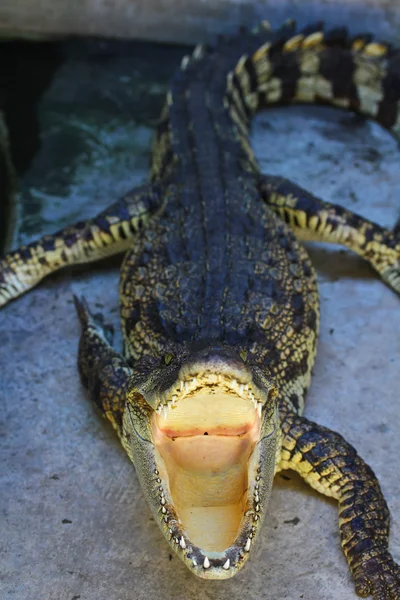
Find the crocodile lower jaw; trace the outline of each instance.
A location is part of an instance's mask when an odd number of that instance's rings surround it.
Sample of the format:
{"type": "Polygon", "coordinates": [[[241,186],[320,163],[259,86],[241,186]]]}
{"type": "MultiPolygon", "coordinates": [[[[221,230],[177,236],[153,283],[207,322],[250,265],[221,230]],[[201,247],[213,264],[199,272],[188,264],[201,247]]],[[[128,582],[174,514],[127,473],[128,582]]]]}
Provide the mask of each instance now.
{"type": "Polygon", "coordinates": [[[190,550],[192,567],[196,567],[196,574],[208,578],[226,578],[232,576],[240,566],[236,565],[238,554],[244,555],[249,552],[252,534],[249,538],[249,513],[255,514],[254,494],[258,460],[256,447],[260,434],[260,411],[251,396],[246,398],[235,393],[236,384],[227,386],[205,386],[198,388],[180,400],[166,415],[155,411],[152,423],[152,435],[156,453],[156,463],[162,483],[161,501],[173,508],[183,533],[179,540],[180,550],[190,550]],[[223,567],[218,569],[212,568],[215,561],[223,567]]]}

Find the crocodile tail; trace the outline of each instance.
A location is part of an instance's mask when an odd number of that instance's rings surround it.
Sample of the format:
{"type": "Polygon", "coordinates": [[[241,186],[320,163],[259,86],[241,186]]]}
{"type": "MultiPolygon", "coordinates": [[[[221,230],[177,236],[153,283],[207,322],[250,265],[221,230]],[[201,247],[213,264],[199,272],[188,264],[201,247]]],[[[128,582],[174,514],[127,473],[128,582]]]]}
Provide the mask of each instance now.
{"type": "Polygon", "coordinates": [[[228,80],[228,92],[238,115],[243,111],[239,97],[248,112],[253,113],[260,108],[273,104],[304,103],[323,103],[351,110],[374,119],[400,138],[400,51],[387,44],[374,41],[369,33],[351,37],[345,28],[337,28],[325,32],[322,22],[303,30],[287,39],[283,38],[275,42],[267,41],[250,56],[241,58],[228,80]]]}
{"type": "Polygon", "coordinates": [[[374,41],[370,34],[350,36],[345,27],[324,31],[323,23],[318,22],[297,32],[293,20],[277,30],[271,30],[264,22],[252,32],[242,30],[235,36],[221,39],[216,46],[198,46],[191,57],[185,56],[173,79],[161,117],[154,147],[152,177],[157,180],[167,174],[179,158],[183,160],[190,145],[190,126],[200,117],[200,107],[207,105],[207,116],[218,125],[216,135],[227,152],[243,156],[250,169],[258,168],[248,141],[250,118],[261,108],[275,104],[310,103],[323,103],[354,111],[377,121],[400,138],[400,51],[387,44],[374,41]],[[189,101],[196,88],[197,102],[189,101]],[[224,118],[223,112],[229,116],[230,125],[224,118]],[[195,115],[190,106],[196,106],[195,115]],[[232,127],[232,135],[226,133],[232,127]],[[235,144],[240,151],[234,149],[235,144]]]}

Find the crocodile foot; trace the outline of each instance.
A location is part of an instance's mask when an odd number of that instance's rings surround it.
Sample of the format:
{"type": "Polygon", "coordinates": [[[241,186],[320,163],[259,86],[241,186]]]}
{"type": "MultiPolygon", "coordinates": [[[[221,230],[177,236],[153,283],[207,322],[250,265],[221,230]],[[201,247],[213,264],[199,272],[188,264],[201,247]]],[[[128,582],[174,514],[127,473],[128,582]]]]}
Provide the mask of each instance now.
{"type": "Polygon", "coordinates": [[[89,309],[88,305],[84,297],[79,298],[75,295],[73,297],[78,316],[82,326],[93,325],[96,329],[100,328],[106,339],[108,343],[112,344],[114,333],[114,326],[110,323],[106,323],[104,317],[101,313],[97,313],[93,314],[89,309]]]}

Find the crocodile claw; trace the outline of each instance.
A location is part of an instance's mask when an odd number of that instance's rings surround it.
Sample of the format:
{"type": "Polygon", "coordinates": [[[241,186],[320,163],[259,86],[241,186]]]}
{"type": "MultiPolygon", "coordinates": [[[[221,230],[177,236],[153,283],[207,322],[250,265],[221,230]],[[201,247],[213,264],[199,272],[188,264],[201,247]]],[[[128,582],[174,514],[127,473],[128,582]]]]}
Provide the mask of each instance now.
{"type": "Polygon", "coordinates": [[[79,299],[74,293],[73,297],[77,313],[80,321],[83,328],[86,328],[91,325],[98,329],[100,328],[108,342],[111,343],[113,338],[114,330],[113,325],[109,323],[105,323],[103,315],[100,313],[93,314],[91,313],[86,300],[83,296],[79,299]]]}
{"type": "Polygon", "coordinates": [[[78,316],[82,326],[87,326],[90,320],[91,315],[85,298],[83,296],[79,299],[74,293],[73,298],[78,316]]]}

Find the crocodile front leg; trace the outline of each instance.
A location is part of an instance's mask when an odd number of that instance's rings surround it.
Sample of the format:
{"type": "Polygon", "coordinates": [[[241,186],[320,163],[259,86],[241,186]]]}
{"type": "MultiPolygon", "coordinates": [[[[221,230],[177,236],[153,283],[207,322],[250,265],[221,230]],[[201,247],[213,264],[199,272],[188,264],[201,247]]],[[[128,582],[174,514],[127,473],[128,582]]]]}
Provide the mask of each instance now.
{"type": "Polygon", "coordinates": [[[283,437],[281,456],[278,470],[291,469],[299,473],[309,485],[324,495],[333,497],[339,501],[339,522],[342,546],[355,582],[356,592],[363,597],[372,595],[375,600],[400,600],[400,568],[394,561],[388,550],[389,524],[389,511],[378,482],[372,470],[358,455],[355,449],[338,434],[291,412],[283,406],[280,414],[283,437]]]}
{"type": "Polygon", "coordinates": [[[277,176],[263,175],[260,182],[260,191],[266,203],[288,223],[295,232],[297,237],[304,241],[319,241],[344,245],[368,261],[386,283],[400,294],[400,228],[398,224],[391,232],[338,205],[325,202],[288,180],[277,176]]]}
{"type": "Polygon", "coordinates": [[[46,235],[37,241],[6,254],[0,261],[0,307],[37,285],[44,277],[66,266],[90,262],[122,252],[128,248],[133,237],[146,225],[150,218],[162,208],[163,202],[157,186],[146,185],[135,189],[90,220],[79,222],[63,229],[52,235],[46,235]]]}
{"type": "Polygon", "coordinates": [[[79,345],[78,360],[78,367],[82,383],[89,393],[91,399],[105,417],[109,419],[120,437],[122,433],[122,422],[126,401],[128,387],[133,373],[126,361],[111,345],[111,331],[104,323],[102,317],[98,315],[94,316],[90,313],[85,299],[79,299],[74,296],[75,304],[82,329],[79,345]]]}

